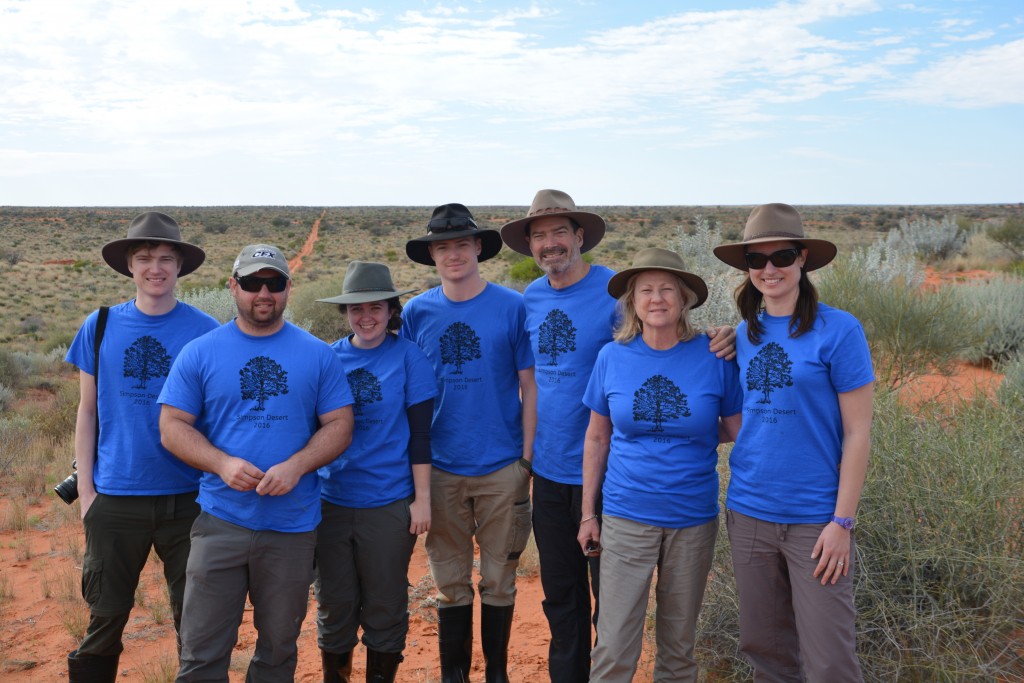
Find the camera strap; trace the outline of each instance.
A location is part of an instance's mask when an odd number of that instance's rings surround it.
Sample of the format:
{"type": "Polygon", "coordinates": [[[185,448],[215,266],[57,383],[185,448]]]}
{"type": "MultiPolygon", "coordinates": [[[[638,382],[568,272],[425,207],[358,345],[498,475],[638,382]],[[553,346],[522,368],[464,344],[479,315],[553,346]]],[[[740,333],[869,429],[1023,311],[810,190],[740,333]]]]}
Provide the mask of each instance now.
{"type": "Polygon", "coordinates": [[[99,418],[99,397],[98,386],[100,374],[100,348],[104,334],[108,316],[109,306],[101,306],[98,311],[94,342],[94,364],[96,391],[96,426],[95,430],[94,461],[93,466],[95,472],[96,462],[98,458],[99,432],[100,427],[99,418]]]}

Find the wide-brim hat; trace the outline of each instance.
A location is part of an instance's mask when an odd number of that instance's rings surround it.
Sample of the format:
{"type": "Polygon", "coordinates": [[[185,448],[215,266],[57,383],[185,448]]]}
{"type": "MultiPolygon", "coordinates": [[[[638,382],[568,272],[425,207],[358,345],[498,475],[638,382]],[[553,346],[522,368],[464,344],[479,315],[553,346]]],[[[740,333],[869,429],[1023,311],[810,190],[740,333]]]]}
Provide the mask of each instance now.
{"type": "Polygon", "coordinates": [[[501,238],[507,246],[517,252],[528,256],[532,255],[526,233],[530,222],[539,218],[551,216],[560,216],[568,218],[583,228],[583,243],[580,248],[581,253],[587,252],[600,242],[606,232],[606,223],[602,217],[594,213],[578,210],[572,198],[566,193],[558,190],[546,189],[537,192],[525,218],[515,220],[505,224],[500,230],[501,238]]]}
{"type": "Polygon", "coordinates": [[[409,258],[420,264],[432,266],[436,265],[429,252],[428,245],[433,242],[455,239],[470,236],[480,238],[482,243],[478,262],[486,261],[496,255],[502,247],[502,239],[497,230],[479,228],[469,210],[462,204],[452,203],[439,206],[434,209],[428,225],[428,232],[426,236],[410,240],[406,244],[406,251],[409,258]]]}
{"type": "Polygon", "coordinates": [[[801,243],[807,250],[807,255],[803,270],[810,271],[823,267],[832,261],[837,253],[836,245],[826,240],[806,238],[801,216],[794,207],[781,203],[771,203],[756,207],[749,216],[745,225],[742,242],[716,246],[713,250],[714,255],[729,266],[745,271],[749,270],[745,258],[747,247],[753,244],[780,241],[795,241],[801,243]]]}
{"type": "Polygon", "coordinates": [[[609,294],[618,299],[626,292],[630,278],[639,273],[650,270],[656,270],[668,272],[676,275],[682,279],[688,288],[696,294],[697,300],[691,309],[699,307],[708,298],[708,290],[705,281],[700,277],[685,270],[682,258],[676,253],[669,250],[657,248],[649,248],[639,251],[635,256],[631,267],[615,274],[609,281],[607,287],[609,294]]]}
{"type": "Polygon", "coordinates": [[[413,289],[396,291],[389,268],[385,264],[370,262],[352,261],[348,265],[343,283],[342,294],[332,297],[319,299],[315,301],[334,304],[359,304],[385,300],[397,297],[417,291],[413,289]]]}
{"type": "Polygon", "coordinates": [[[141,242],[156,242],[176,245],[180,251],[183,260],[177,277],[185,276],[196,270],[205,261],[205,252],[199,247],[182,240],[180,228],[176,221],[163,213],[155,212],[145,212],[135,217],[130,223],[126,238],[112,241],[102,246],[102,257],[109,266],[119,273],[128,277],[133,277],[128,265],[127,252],[131,247],[141,242]]]}

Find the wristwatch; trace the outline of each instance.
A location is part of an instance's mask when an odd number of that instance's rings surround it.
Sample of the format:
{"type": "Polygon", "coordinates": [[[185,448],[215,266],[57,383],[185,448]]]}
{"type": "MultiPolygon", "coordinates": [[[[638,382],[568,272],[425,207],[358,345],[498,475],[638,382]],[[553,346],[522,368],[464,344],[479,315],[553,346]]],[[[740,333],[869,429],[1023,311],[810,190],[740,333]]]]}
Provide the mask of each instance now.
{"type": "Polygon", "coordinates": [[[855,519],[852,517],[840,517],[833,515],[831,517],[831,521],[837,524],[843,528],[847,530],[853,530],[855,523],[855,519]]]}

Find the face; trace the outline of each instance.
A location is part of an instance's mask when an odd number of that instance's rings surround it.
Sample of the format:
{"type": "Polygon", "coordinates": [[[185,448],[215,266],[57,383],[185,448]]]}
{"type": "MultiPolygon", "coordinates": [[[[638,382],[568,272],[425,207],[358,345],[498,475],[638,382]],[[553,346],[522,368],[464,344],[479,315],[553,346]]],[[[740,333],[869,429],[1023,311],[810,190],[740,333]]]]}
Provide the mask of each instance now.
{"type": "Polygon", "coordinates": [[[138,249],[130,258],[128,266],[139,293],[149,297],[160,298],[173,294],[181,264],[180,255],[169,244],[161,244],[155,247],[138,249]]]}
{"type": "Polygon", "coordinates": [[[428,250],[436,265],[438,273],[443,281],[458,282],[474,276],[478,274],[478,258],[481,251],[481,241],[475,237],[468,236],[454,239],[435,242],[428,245],[428,250]]]}
{"type": "Polygon", "coordinates": [[[549,275],[559,275],[568,271],[581,262],[581,248],[583,241],[583,229],[575,230],[571,221],[567,217],[550,216],[531,220],[527,229],[527,240],[533,257],[542,271],[549,275]]]}
{"type": "MultiPolygon", "coordinates": [[[[765,299],[765,304],[774,308],[783,307],[790,309],[795,308],[799,292],[799,283],[801,276],[801,268],[806,262],[807,250],[803,249],[793,264],[780,268],[768,261],[762,269],[749,268],[748,272],[752,283],[765,299]]],[[[790,241],[774,241],[750,245],[746,249],[746,253],[757,253],[769,255],[777,251],[799,247],[797,243],[790,241]]],[[[786,314],[785,310],[780,314],[786,314]]]]}
{"type": "MultiPolygon", "coordinates": [[[[235,300],[239,319],[245,324],[253,328],[267,328],[276,326],[282,320],[291,286],[291,280],[281,293],[272,293],[266,285],[261,286],[259,292],[247,292],[240,287],[233,276],[229,281],[230,288],[232,295],[235,300]]],[[[263,269],[249,276],[256,278],[275,278],[281,275],[278,271],[271,269],[263,269]]]]}
{"type": "Polygon", "coordinates": [[[387,332],[387,326],[390,319],[390,309],[386,300],[357,304],[350,304],[346,306],[347,316],[354,335],[357,339],[356,345],[362,348],[373,348],[380,344],[384,339],[387,332]]]}
{"type": "Polygon", "coordinates": [[[636,277],[634,288],[633,301],[637,316],[643,324],[645,330],[668,329],[675,331],[682,314],[683,297],[677,277],[664,271],[650,270],[639,273],[636,277]]]}

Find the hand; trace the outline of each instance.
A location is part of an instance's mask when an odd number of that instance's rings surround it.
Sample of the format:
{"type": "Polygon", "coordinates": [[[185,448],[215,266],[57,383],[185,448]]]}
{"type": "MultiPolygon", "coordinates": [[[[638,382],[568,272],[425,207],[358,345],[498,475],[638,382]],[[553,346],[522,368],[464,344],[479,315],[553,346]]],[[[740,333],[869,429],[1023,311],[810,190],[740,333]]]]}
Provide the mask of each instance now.
{"type": "Polygon", "coordinates": [[[217,473],[226,484],[231,488],[238,491],[249,491],[255,489],[265,475],[260,469],[243,459],[235,457],[229,457],[217,473]]]}
{"type": "Polygon", "coordinates": [[[600,555],[600,529],[597,518],[591,518],[591,519],[581,522],[578,534],[578,541],[584,554],[589,557],[600,555]]]}
{"type": "Polygon", "coordinates": [[[736,330],[731,326],[726,325],[718,327],[708,327],[707,334],[711,341],[709,348],[711,352],[716,354],[716,357],[731,361],[736,355],[736,330]]]}
{"type": "Polygon", "coordinates": [[[429,531],[431,526],[431,509],[429,500],[425,500],[415,499],[410,505],[410,521],[409,534],[418,535],[429,531]]]}
{"type": "Polygon", "coordinates": [[[80,480],[79,482],[80,517],[83,520],[91,506],[97,497],[97,493],[94,488],[90,488],[88,491],[82,486],[80,480]]]}
{"type": "Polygon", "coordinates": [[[840,577],[848,575],[849,569],[851,543],[850,532],[837,524],[830,522],[825,527],[820,534],[812,552],[811,559],[819,559],[818,563],[813,573],[814,578],[820,577],[823,586],[830,582],[834,585],[840,577]]]}
{"type": "Polygon", "coordinates": [[[294,489],[304,473],[290,459],[270,467],[257,487],[256,492],[260,495],[280,496],[288,493],[294,489]]]}

